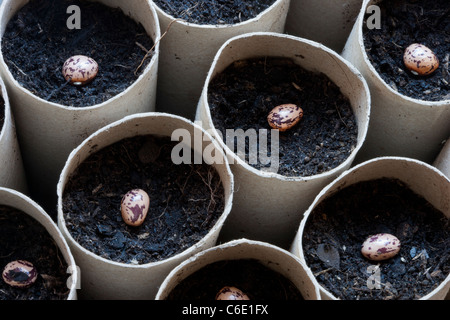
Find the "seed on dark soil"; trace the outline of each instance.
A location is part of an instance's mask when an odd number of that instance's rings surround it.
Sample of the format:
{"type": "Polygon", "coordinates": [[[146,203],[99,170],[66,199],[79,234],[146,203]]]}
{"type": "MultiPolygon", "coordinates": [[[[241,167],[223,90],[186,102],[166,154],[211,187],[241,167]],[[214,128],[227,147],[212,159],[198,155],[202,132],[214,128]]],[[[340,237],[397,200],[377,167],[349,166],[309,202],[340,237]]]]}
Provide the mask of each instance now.
{"type": "Polygon", "coordinates": [[[240,260],[232,260],[220,261],[212,263],[195,272],[180,282],[168,295],[167,300],[192,300],[213,301],[221,288],[232,285],[246,293],[250,300],[264,301],[303,300],[301,293],[290,280],[256,260],[248,259],[242,259],[240,260]]]}
{"type": "Polygon", "coordinates": [[[178,143],[158,136],[138,136],[122,140],[100,150],[88,157],[71,176],[65,188],[63,198],[63,210],[67,228],[80,245],[97,255],[113,261],[134,264],[143,264],[163,260],[185,250],[199,241],[209,232],[224,211],[225,196],[221,179],[215,168],[206,164],[174,164],[171,157],[172,148],[178,143]],[[141,226],[129,226],[124,223],[121,214],[121,200],[126,193],[134,189],[144,189],[151,199],[147,215],[141,226]],[[160,153],[150,162],[141,162],[140,151],[150,141],[160,153]]]}
{"type": "Polygon", "coordinates": [[[346,300],[412,300],[421,298],[429,293],[443,282],[450,272],[450,228],[449,219],[423,198],[415,193],[406,185],[398,180],[384,178],[358,183],[340,190],[324,200],[314,208],[305,226],[303,237],[303,250],[306,262],[316,276],[319,283],[336,297],[346,300]],[[400,252],[395,256],[383,261],[370,261],[361,254],[361,245],[369,234],[386,233],[396,235],[401,242],[400,252]],[[375,266],[381,281],[381,288],[371,287],[375,266]],[[324,260],[323,246],[335,248],[338,252],[334,254],[327,253],[324,260]],[[339,264],[332,264],[326,261],[337,259],[339,256],[339,264]]]}
{"type": "MultiPolygon", "coordinates": [[[[272,151],[271,128],[268,123],[267,116],[274,107],[285,104],[293,104],[302,107],[303,116],[299,124],[287,131],[279,133],[279,166],[278,173],[285,176],[310,176],[322,173],[337,167],[347,159],[356,146],[358,130],[355,116],[348,98],[343,95],[338,87],[326,75],[314,73],[306,70],[289,59],[263,57],[235,62],[211,80],[208,89],[208,101],[214,126],[226,140],[227,129],[248,131],[253,130],[259,133],[261,129],[268,130],[267,139],[267,146],[259,145],[260,139],[255,143],[248,138],[245,142],[245,159],[247,163],[257,169],[263,170],[269,166],[258,159],[257,164],[249,158],[250,146],[258,145],[258,150],[265,150],[261,147],[267,147],[269,158],[272,151]]],[[[234,142],[235,152],[238,144],[243,142],[234,142]]],[[[229,141],[224,141],[229,145],[229,141]]]]}
{"type": "MultiPolygon", "coordinates": [[[[428,101],[450,100],[450,75],[449,68],[450,46],[450,17],[448,0],[425,0],[419,2],[415,0],[390,0],[377,3],[381,10],[381,29],[363,27],[364,44],[369,60],[385,83],[401,94],[416,99],[428,101]],[[406,48],[413,43],[419,43],[431,49],[440,61],[440,67],[433,73],[427,76],[414,75],[405,68],[403,61],[403,55],[406,48]]],[[[366,19],[371,16],[367,14],[366,19]]]]}
{"type": "Polygon", "coordinates": [[[2,270],[9,262],[17,260],[24,260],[32,262],[39,274],[32,286],[21,288],[12,287],[2,280],[0,280],[0,300],[62,300],[67,299],[69,292],[67,285],[67,280],[70,275],[66,272],[68,267],[63,256],[55,242],[48,233],[46,229],[34,219],[19,210],[8,206],[0,205],[0,269],[2,270]]]}
{"type": "Polygon", "coordinates": [[[137,70],[146,53],[142,48],[149,50],[153,47],[153,41],[142,26],[123,13],[120,9],[108,7],[100,3],[82,0],[33,0],[25,4],[8,23],[3,36],[1,49],[6,63],[10,71],[19,84],[32,93],[46,100],[68,106],[83,107],[101,103],[124,91],[136,81],[151,60],[151,56],[145,59],[143,66],[137,70]],[[94,59],[99,65],[101,71],[89,86],[82,87],[67,85],[61,74],[61,68],[66,59],[75,55],[85,55],[94,59]],[[69,29],[66,22],[69,17],[66,11],[69,5],[78,5],[81,11],[81,29],[69,29]]]}

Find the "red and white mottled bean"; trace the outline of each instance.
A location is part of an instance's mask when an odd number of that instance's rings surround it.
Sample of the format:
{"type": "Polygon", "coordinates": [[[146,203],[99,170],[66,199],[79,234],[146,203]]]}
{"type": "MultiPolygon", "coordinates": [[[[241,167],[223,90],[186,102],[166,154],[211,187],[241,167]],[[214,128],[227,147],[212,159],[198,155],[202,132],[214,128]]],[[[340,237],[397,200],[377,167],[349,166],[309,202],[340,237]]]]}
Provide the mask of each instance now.
{"type": "Polygon", "coordinates": [[[404,57],[403,58],[405,66],[415,75],[420,75],[425,76],[433,73],[439,66],[439,60],[432,50],[422,44],[414,43],[407,47],[404,53],[404,57]]]}
{"type": "Polygon", "coordinates": [[[125,223],[131,226],[140,226],[144,221],[147,215],[149,208],[150,203],[150,199],[148,195],[144,190],[140,189],[133,189],[125,194],[121,202],[121,211],[122,217],[125,223]]]}
{"type": "Polygon", "coordinates": [[[278,106],[271,110],[267,118],[269,125],[274,129],[281,131],[285,131],[290,129],[296,125],[303,117],[303,110],[298,106],[294,104],[284,104],[278,106]]]}
{"type": "Polygon", "coordinates": [[[379,261],[388,259],[393,257],[399,253],[401,245],[400,240],[392,234],[384,233],[379,233],[381,234],[376,234],[369,237],[367,239],[362,245],[361,252],[367,259],[375,261],[379,261]]]}
{"type": "Polygon", "coordinates": [[[70,81],[71,84],[76,85],[84,85],[92,81],[96,77],[99,68],[97,62],[93,59],[89,57],[82,55],[77,55],[71,57],[65,61],[64,65],[63,63],[62,73],[66,81],[70,81]]]}
{"type": "Polygon", "coordinates": [[[38,276],[38,272],[32,263],[25,260],[17,260],[11,262],[6,265],[3,271],[2,276],[3,280],[9,285],[13,287],[20,288],[25,288],[30,286],[35,283],[38,276]]]}
{"type": "Polygon", "coordinates": [[[227,286],[223,288],[217,293],[215,300],[250,300],[248,296],[239,289],[235,287],[231,287],[227,286]]]}

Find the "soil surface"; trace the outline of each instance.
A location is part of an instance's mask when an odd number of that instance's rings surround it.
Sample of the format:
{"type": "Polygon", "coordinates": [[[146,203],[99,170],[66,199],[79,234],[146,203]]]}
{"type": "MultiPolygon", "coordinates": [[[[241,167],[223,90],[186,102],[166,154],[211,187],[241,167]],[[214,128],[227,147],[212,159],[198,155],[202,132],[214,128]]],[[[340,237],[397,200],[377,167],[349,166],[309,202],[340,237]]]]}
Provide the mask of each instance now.
{"type": "MultiPolygon", "coordinates": [[[[381,77],[390,87],[402,94],[417,99],[431,101],[450,100],[450,72],[449,68],[450,46],[450,12],[448,0],[427,0],[423,1],[409,0],[389,0],[377,4],[381,9],[381,28],[369,30],[364,23],[364,44],[370,61],[381,77]],[[414,75],[405,68],[403,61],[403,55],[406,48],[412,43],[420,43],[431,49],[437,56],[440,62],[439,68],[431,75],[424,77],[414,75]]],[[[368,14],[366,19],[372,15],[368,14]]]]}
{"type": "MultiPolygon", "coordinates": [[[[249,60],[235,62],[212,80],[208,89],[208,100],[214,125],[217,130],[221,132],[227,145],[226,129],[256,130],[267,129],[267,156],[271,157],[272,134],[267,119],[269,112],[275,107],[282,104],[295,104],[303,108],[303,119],[292,129],[279,133],[279,166],[278,173],[285,176],[310,176],[331,170],[345,161],[356,146],[358,127],[349,100],[341,93],[339,88],[325,75],[310,72],[295,64],[290,59],[280,58],[258,58],[249,60]]],[[[246,162],[258,169],[265,170],[271,165],[263,162],[259,156],[257,162],[249,158],[249,146],[254,143],[246,138],[246,162]]],[[[264,145],[260,148],[258,138],[258,150],[263,150],[264,145]]],[[[240,141],[235,141],[235,148],[240,141]]]]}
{"type": "Polygon", "coordinates": [[[88,1],[72,0],[32,0],[21,9],[8,23],[2,41],[2,50],[6,64],[16,80],[25,88],[43,99],[64,105],[82,107],[102,103],[127,89],[139,76],[151,60],[151,54],[144,60],[147,51],[152,48],[153,42],[142,26],[127,16],[119,9],[88,1]],[[62,74],[62,66],[67,59],[75,55],[88,55],[99,63],[99,73],[91,83],[83,87],[79,87],[67,84],[62,74]],[[65,12],[70,5],[78,5],[81,13],[81,29],[69,29],[66,22],[72,15],[65,12]],[[143,65],[138,68],[143,60],[143,65]]]}
{"type": "Polygon", "coordinates": [[[186,20],[188,22],[198,24],[207,24],[211,25],[218,24],[236,24],[254,18],[273,4],[277,0],[241,0],[237,1],[227,0],[218,0],[214,1],[208,0],[204,1],[192,0],[154,0],[154,3],[158,5],[162,10],[173,17],[186,20]]]}
{"type": "Polygon", "coordinates": [[[445,280],[450,271],[450,234],[449,219],[429,204],[425,199],[414,193],[400,181],[388,179],[379,179],[355,184],[339,191],[318,205],[313,211],[306,225],[303,240],[303,247],[307,263],[321,285],[337,297],[346,300],[409,300],[418,299],[429,293],[445,280]],[[394,235],[402,242],[399,254],[389,260],[370,262],[361,253],[361,246],[369,236],[378,233],[389,233],[394,235]],[[376,277],[376,273],[370,269],[379,266],[378,273],[381,278],[381,288],[370,289],[374,283],[372,276],[376,277]]]}
{"type": "Polygon", "coordinates": [[[210,301],[215,300],[216,295],[224,286],[233,286],[241,290],[249,296],[250,300],[269,300],[273,301],[292,300],[303,300],[302,295],[292,282],[277,272],[265,266],[256,260],[246,259],[240,260],[231,260],[215,262],[208,265],[197,271],[182,281],[171,291],[166,300],[195,300],[210,301]]]}
{"type": "Polygon", "coordinates": [[[1,272],[9,262],[17,260],[26,260],[32,263],[35,267],[39,275],[35,283],[31,286],[27,288],[14,288],[5,283],[0,277],[0,300],[60,300],[67,299],[69,292],[66,282],[68,278],[67,265],[58,247],[45,228],[34,219],[19,210],[6,206],[0,205],[0,262],[1,272]]]}
{"type": "Polygon", "coordinates": [[[223,212],[224,208],[224,191],[219,175],[213,167],[205,164],[187,164],[175,165],[171,158],[172,148],[179,142],[173,142],[168,138],[152,136],[139,136],[122,140],[100,150],[89,157],[81,164],[70,178],[64,192],[63,201],[63,209],[67,227],[72,236],[82,246],[100,256],[114,261],[133,264],[142,264],[162,260],[185,250],[200,240],[207,234],[223,212]],[[130,227],[123,222],[120,210],[121,201],[124,194],[136,187],[145,190],[150,198],[150,206],[146,219],[140,227],[130,227]]]}

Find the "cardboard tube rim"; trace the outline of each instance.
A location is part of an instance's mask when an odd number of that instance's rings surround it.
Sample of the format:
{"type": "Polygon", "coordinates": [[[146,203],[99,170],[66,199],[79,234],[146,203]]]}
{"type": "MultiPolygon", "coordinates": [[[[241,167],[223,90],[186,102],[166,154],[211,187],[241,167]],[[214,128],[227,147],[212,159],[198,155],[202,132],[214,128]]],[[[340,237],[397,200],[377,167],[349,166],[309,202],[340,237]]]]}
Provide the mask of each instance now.
{"type": "MultiPolygon", "coordinates": [[[[143,1],[149,4],[149,9],[152,13],[154,33],[154,39],[149,30],[146,30],[148,35],[151,37],[155,44],[153,51],[154,53],[149,64],[146,67],[139,77],[129,86],[126,89],[115,96],[101,103],[93,105],[81,107],[77,107],[65,105],[45,100],[45,99],[34,94],[29,90],[25,88],[15,79],[8,66],[5,62],[2,50],[1,51],[3,34],[5,30],[1,30],[0,39],[0,63],[6,74],[13,86],[17,88],[25,95],[37,100],[40,103],[46,104],[47,107],[51,107],[59,109],[72,110],[74,111],[93,110],[101,108],[115,100],[119,99],[130,91],[139,82],[143,80],[146,75],[150,73],[152,69],[158,66],[160,47],[159,41],[160,42],[161,35],[158,17],[155,8],[147,1],[143,1]]],[[[3,0],[0,6],[0,19],[6,15],[5,11],[10,8],[5,7],[10,4],[8,3],[15,0],[3,0]]],[[[24,4],[22,6],[26,4],[30,0],[24,0],[24,4]]],[[[101,3],[103,2],[100,0],[95,0],[101,3]]],[[[125,12],[121,11],[126,15],[128,16],[125,12]]]]}
{"type": "Polygon", "coordinates": [[[2,78],[0,76],[0,79],[1,95],[4,101],[4,122],[1,128],[0,129],[0,142],[3,141],[7,133],[6,132],[7,128],[11,127],[11,126],[15,128],[15,126],[13,122],[13,117],[12,112],[6,87],[2,78]]]}
{"type": "Polygon", "coordinates": [[[180,256],[184,256],[202,246],[203,242],[216,231],[217,226],[224,223],[231,210],[233,199],[234,181],[234,177],[229,166],[228,161],[220,146],[213,137],[212,137],[198,125],[183,117],[166,113],[156,112],[146,112],[127,116],[103,127],[93,133],[88,137],[76,148],[71,152],[65,165],[61,173],[57,187],[58,207],[58,226],[62,231],[69,238],[68,242],[73,243],[79,251],[93,259],[98,260],[104,263],[124,268],[135,269],[147,269],[150,267],[167,264],[169,262],[178,260],[180,256]],[[209,138],[209,140],[215,147],[222,154],[227,175],[230,179],[230,191],[228,199],[224,205],[224,209],[219,218],[207,234],[202,237],[199,241],[182,251],[168,258],[158,261],[135,265],[114,261],[100,256],[88,250],[76,241],[66,227],[64,216],[62,209],[62,201],[65,185],[72,170],[73,161],[77,160],[76,168],[83,160],[78,157],[78,153],[91,143],[91,140],[95,138],[99,133],[106,132],[126,122],[145,117],[173,118],[192,126],[196,129],[202,130],[203,134],[209,138]]]}
{"type": "Polygon", "coordinates": [[[376,82],[378,87],[383,86],[392,95],[397,96],[409,102],[421,105],[437,108],[444,108],[450,106],[450,99],[437,101],[431,101],[416,99],[405,95],[398,92],[393,89],[383,80],[370,61],[364,45],[363,27],[364,17],[368,6],[374,3],[380,2],[380,0],[364,0],[361,10],[356,21],[358,42],[363,59],[363,63],[373,76],[372,79],[376,82]]]}
{"type": "MultiPolygon", "coordinates": [[[[336,185],[340,187],[342,179],[357,172],[361,168],[363,168],[377,162],[387,162],[391,161],[408,162],[418,166],[422,166],[431,172],[442,178],[450,183],[450,180],[438,169],[424,162],[412,158],[392,156],[387,156],[383,157],[379,157],[363,162],[344,172],[333,181],[325,187],[322,190],[316,197],[304,214],[290,251],[299,257],[302,262],[306,263],[303,250],[303,234],[308,218],[315,207],[322,201],[339,190],[335,190],[329,193],[330,190],[335,188],[336,185]]],[[[426,295],[420,298],[419,300],[427,300],[445,287],[450,287],[450,273],[443,282],[436,288],[426,295]]],[[[336,300],[340,300],[327,290],[326,288],[319,284],[321,294],[325,295],[328,299],[336,300]]],[[[346,182],[344,186],[348,186],[346,182]]]]}
{"type": "MultiPolygon", "coordinates": [[[[315,300],[321,300],[320,291],[320,285],[315,278],[310,270],[303,261],[302,261],[295,255],[290,252],[275,245],[262,241],[240,238],[242,239],[237,239],[209,248],[198,253],[182,262],[169,273],[161,284],[157,294],[155,300],[163,300],[167,297],[163,295],[170,293],[165,291],[169,289],[178,274],[187,266],[194,264],[198,260],[218,250],[234,249],[235,247],[244,246],[248,247],[253,246],[258,247],[258,250],[264,249],[274,251],[287,257],[293,260],[301,266],[310,280],[312,280],[312,285],[314,286],[315,300]]],[[[199,270],[190,270],[182,276],[185,278],[199,270]]],[[[210,263],[227,260],[229,259],[227,257],[222,259],[216,259],[210,263]]]]}
{"type": "MultiPolygon", "coordinates": [[[[27,196],[20,192],[10,188],[0,187],[0,195],[7,195],[7,199],[2,199],[1,204],[10,206],[22,211],[34,219],[44,227],[52,238],[53,238],[65,260],[69,268],[71,268],[71,275],[72,283],[77,284],[80,276],[79,272],[69,246],[61,231],[59,229],[55,223],[39,204],[27,196]],[[12,202],[24,202],[26,206],[21,206],[13,205],[12,202]],[[33,209],[33,212],[28,211],[33,209]]],[[[71,287],[68,295],[67,300],[73,300],[77,299],[76,285],[71,287]]]]}
{"type": "Polygon", "coordinates": [[[449,137],[442,148],[435,160],[434,159],[433,166],[435,167],[445,174],[449,180],[450,178],[450,137],[449,137]]]}
{"type": "Polygon", "coordinates": [[[167,19],[174,21],[174,23],[190,27],[190,28],[207,29],[227,29],[231,28],[244,26],[248,24],[255,23],[253,22],[260,20],[264,16],[269,14],[274,8],[279,6],[285,3],[289,5],[291,0],[277,0],[270,6],[263,11],[259,13],[256,17],[234,24],[223,24],[225,25],[217,24],[201,24],[191,23],[181,19],[176,18],[170,15],[163,10],[152,0],[150,1],[155,8],[156,12],[157,12],[167,19]]]}
{"type": "Polygon", "coordinates": [[[266,172],[256,169],[245,162],[229,149],[221,139],[220,143],[226,151],[227,156],[230,156],[234,161],[247,170],[263,178],[274,179],[282,181],[307,181],[320,178],[334,176],[344,168],[348,166],[348,162],[352,160],[362,147],[363,143],[367,136],[369,119],[370,121],[371,97],[369,87],[365,79],[356,67],[352,65],[349,61],[343,58],[331,49],[315,41],[302,38],[286,34],[281,34],[273,32],[252,32],[233,37],[226,41],[220,48],[214,58],[213,62],[207,75],[200,99],[203,99],[204,111],[208,119],[209,126],[216,136],[217,131],[213,123],[207,98],[207,94],[210,82],[214,76],[214,72],[223,50],[234,42],[249,37],[276,37],[299,41],[316,48],[325,51],[332,56],[348,67],[351,72],[360,80],[366,94],[366,105],[368,109],[365,121],[366,125],[355,148],[346,159],[340,165],[333,169],[316,175],[304,177],[300,176],[290,177],[275,173],[266,172]]]}

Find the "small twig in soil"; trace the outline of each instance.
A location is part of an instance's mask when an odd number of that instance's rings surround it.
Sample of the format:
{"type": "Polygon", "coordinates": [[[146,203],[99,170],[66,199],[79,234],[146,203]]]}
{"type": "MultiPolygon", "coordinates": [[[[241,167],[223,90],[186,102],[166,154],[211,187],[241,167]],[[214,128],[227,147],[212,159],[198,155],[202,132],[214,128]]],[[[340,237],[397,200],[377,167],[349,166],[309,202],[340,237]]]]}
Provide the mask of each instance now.
{"type": "Polygon", "coordinates": [[[140,43],[136,41],[135,44],[139,47],[140,47],[146,54],[149,50],[144,47],[146,46],[144,46],[140,43]]]}
{"type": "Polygon", "coordinates": [[[342,118],[342,117],[338,108],[337,104],[335,102],[335,107],[339,116],[339,117],[341,121],[345,126],[347,128],[348,128],[347,124],[346,124],[342,118]]]}
{"type": "Polygon", "coordinates": [[[329,271],[335,269],[333,268],[327,268],[329,269],[322,270],[314,274],[315,278],[316,277],[320,275],[328,272],[329,271]]]}
{"type": "Polygon", "coordinates": [[[298,85],[294,82],[292,82],[292,84],[296,90],[301,91],[303,91],[303,89],[298,85]]]}
{"type": "Polygon", "coordinates": [[[215,194],[218,188],[217,184],[214,189],[213,189],[211,185],[213,177],[212,169],[213,170],[214,170],[212,167],[208,169],[208,175],[207,180],[202,176],[198,170],[196,171],[197,173],[205,184],[206,185],[207,185],[210,190],[211,194],[210,202],[209,202],[207,210],[209,212],[211,205],[212,204],[216,204],[215,198],[215,194]]]}
{"type": "Polygon", "coordinates": [[[14,252],[13,250],[12,252],[4,256],[0,256],[0,258],[5,258],[10,256],[15,253],[14,252]]]}
{"type": "Polygon", "coordinates": [[[184,191],[187,184],[190,178],[191,177],[194,170],[192,166],[191,165],[191,170],[186,179],[182,187],[180,187],[181,194],[184,195],[184,191]]]}
{"type": "Polygon", "coordinates": [[[49,101],[52,96],[58,92],[68,84],[71,80],[72,79],[69,79],[59,87],[52,91],[45,99],[45,100],[49,101]]]}
{"type": "Polygon", "coordinates": [[[25,77],[30,78],[27,74],[23,71],[12,61],[10,61],[11,64],[18,69],[18,71],[24,75],[25,77]]]}
{"type": "Polygon", "coordinates": [[[398,48],[403,50],[405,49],[401,46],[397,44],[392,40],[391,39],[391,43],[398,48]]]}
{"type": "Polygon", "coordinates": [[[186,16],[190,17],[190,12],[197,7],[200,3],[201,2],[196,2],[195,5],[194,5],[191,7],[181,12],[179,15],[180,16],[186,15],[186,16]]]}
{"type": "Polygon", "coordinates": [[[166,212],[169,205],[169,202],[171,198],[171,194],[169,194],[167,199],[166,202],[166,206],[162,213],[158,216],[154,218],[150,219],[151,220],[156,220],[161,218],[166,212]]]}
{"type": "MultiPolygon", "coordinates": [[[[130,163],[133,163],[133,161],[126,147],[124,146],[122,146],[122,147],[126,154],[128,158],[130,163]]],[[[128,166],[127,163],[128,162],[122,161],[126,166],[128,166]]],[[[123,159],[121,158],[120,158],[121,160],[123,159]]]]}
{"type": "Polygon", "coordinates": [[[129,66],[127,66],[119,64],[115,64],[114,66],[119,67],[126,69],[131,69],[131,67],[129,66]]]}
{"type": "Polygon", "coordinates": [[[162,34],[160,38],[156,40],[154,44],[147,52],[139,65],[134,72],[135,76],[137,76],[137,73],[142,66],[144,62],[150,55],[153,50],[156,46],[166,35],[170,29],[173,23],[177,21],[185,21],[182,19],[174,19],[174,20],[170,22],[164,33],[162,34]]]}

